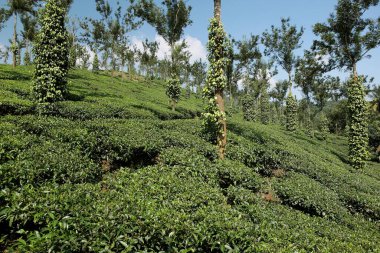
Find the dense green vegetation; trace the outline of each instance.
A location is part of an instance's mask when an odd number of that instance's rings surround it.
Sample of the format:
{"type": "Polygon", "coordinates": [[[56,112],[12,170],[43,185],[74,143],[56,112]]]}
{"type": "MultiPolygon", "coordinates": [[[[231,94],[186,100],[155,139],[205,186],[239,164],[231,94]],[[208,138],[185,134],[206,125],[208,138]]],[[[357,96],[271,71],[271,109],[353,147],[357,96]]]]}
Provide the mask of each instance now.
{"type": "Polygon", "coordinates": [[[33,252],[347,252],[380,252],[380,164],[370,162],[361,172],[352,168],[347,158],[348,144],[346,137],[328,134],[325,140],[308,137],[301,129],[289,133],[284,126],[244,121],[241,114],[227,112],[229,133],[225,160],[219,160],[216,147],[204,139],[200,117],[203,107],[202,100],[194,96],[186,97],[183,91],[176,111],[172,111],[166,93],[165,81],[148,81],[137,76],[132,79],[102,71],[98,75],[85,70],[69,71],[68,100],[57,103],[40,115],[31,99],[32,67],[0,65],[0,251],[33,252]]]}

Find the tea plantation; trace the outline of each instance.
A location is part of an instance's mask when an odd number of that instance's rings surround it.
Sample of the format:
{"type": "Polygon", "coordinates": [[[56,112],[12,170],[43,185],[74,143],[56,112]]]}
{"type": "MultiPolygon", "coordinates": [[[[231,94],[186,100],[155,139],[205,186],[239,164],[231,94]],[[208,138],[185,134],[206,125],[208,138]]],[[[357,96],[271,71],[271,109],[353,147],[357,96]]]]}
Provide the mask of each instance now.
{"type": "Polygon", "coordinates": [[[95,74],[82,70],[71,70],[69,77],[70,98],[39,114],[30,98],[30,89],[33,68],[20,66],[16,69],[6,65],[0,66],[0,251],[5,252],[380,252],[380,163],[369,163],[364,171],[353,170],[347,163],[347,142],[345,137],[331,135],[324,141],[309,137],[301,131],[290,133],[282,126],[245,122],[240,114],[229,113],[227,159],[218,161],[216,148],[203,138],[200,114],[203,110],[202,99],[182,96],[176,112],[172,112],[166,96],[164,83],[160,81],[146,81],[140,78],[112,77],[107,73],[95,74]]]}

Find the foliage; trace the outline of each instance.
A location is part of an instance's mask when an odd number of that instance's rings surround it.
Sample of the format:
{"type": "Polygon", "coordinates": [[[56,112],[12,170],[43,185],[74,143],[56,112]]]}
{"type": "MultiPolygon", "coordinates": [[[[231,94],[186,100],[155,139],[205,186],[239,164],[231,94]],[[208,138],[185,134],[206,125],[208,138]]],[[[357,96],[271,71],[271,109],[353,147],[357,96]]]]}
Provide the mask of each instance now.
{"type": "Polygon", "coordinates": [[[286,101],[286,109],[285,113],[286,117],[286,129],[289,131],[294,131],[296,130],[297,122],[297,102],[292,93],[289,93],[289,94],[286,101]]]}
{"type": "Polygon", "coordinates": [[[355,0],[339,0],[334,13],[330,15],[330,17],[326,23],[317,23],[313,29],[315,34],[320,36],[320,40],[314,41],[314,48],[321,51],[321,55],[329,54],[333,60],[329,64],[334,65],[330,68],[338,67],[343,68],[345,67],[351,70],[355,67],[356,63],[366,56],[370,50],[380,45],[380,40],[378,36],[380,28],[380,23],[376,20],[363,17],[364,13],[372,6],[376,6],[379,2],[378,0],[365,0],[361,1],[355,0]]]}
{"type": "Polygon", "coordinates": [[[348,85],[348,92],[349,96],[348,101],[348,108],[350,117],[349,120],[349,145],[350,149],[349,155],[352,166],[357,169],[363,169],[363,168],[368,157],[368,138],[367,105],[365,100],[365,96],[363,82],[363,77],[356,78],[352,77],[348,85]]]}
{"type": "Polygon", "coordinates": [[[102,71],[97,75],[85,70],[73,70],[69,76],[69,100],[57,103],[56,108],[44,116],[37,116],[29,95],[31,67],[21,66],[12,72],[12,66],[0,65],[0,110],[2,117],[0,124],[0,250],[12,252],[63,252],[67,251],[88,252],[110,251],[117,252],[311,252],[379,252],[380,189],[379,164],[370,162],[360,173],[349,166],[345,158],[347,138],[331,134],[325,141],[307,137],[301,130],[295,133],[284,131],[282,126],[273,124],[269,127],[257,122],[245,122],[238,113],[229,117],[229,135],[226,159],[222,161],[218,159],[215,146],[202,139],[202,121],[196,118],[202,109],[202,101],[193,97],[180,104],[176,113],[166,107],[165,83],[158,80],[146,81],[124,81],[119,77],[111,77],[102,71]]]}
{"type": "Polygon", "coordinates": [[[181,91],[180,87],[180,83],[179,79],[174,78],[167,80],[167,85],[166,94],[171,100],[171,102],[172,110],[175,111],[175,107],[178,102],[180,98],[181,91]]]}
{"type": "Polygon", "coordinates": [[[154,27],[159,35],[161,35],[168,44],[173,47],[176,42],[180,40],[183,35],[185,28],[192,23],[190,18],[191,6],[186,6],[185,1],[181,0],[177,1],[167,0],[162,1],[162,7],[156,5],[153,0],[130,0],[131,4],[132,4],[131,9],[134,15],[135,16],[140,18],[154,27]]]}
{"type": "Polygon", "coordinates": [[[304,31],[303,27],[298,31],[296,26],[290,26],[290,18],[286,19],[282,18],[281,21],[281,27],[277,28],[273,26],[271,28],[271,34],[268,30],[263,33],[262,42],[266,47],[264,52],[266,56],[267,55],[272,57],[274,61],[278,63],[290,76],[293,69],[296,63],[296,58],[294,54],[294,50],[300,48],[302,43],[300,41],[304,31]]]}
{"type": "Polygon", "coordinates": [[[48,103],[63,100],[67,92],[68,55],[68,36],[65,27],[65,9],[61,7],[54,1],[49,1],[46,5],[43,13],[40,18],[40,22],[41,28],[37,36],[37,40],[34,47],[35,63],[35,68],[33,88],[33,93],[35,98],[38,103],[48,103]]]}
{"type": "Polygon", "coordinates": [[[157,65],[157,58],[158,44],[156,41],[152,42],[150,42],[146,39],[143,43],[143,51],[139,52],[140,62],[140,68],[144,68],[146,77],[153,79],[156,65],[157,65]]]}
{"type": "Polygon", "coordinates": [[[197,96],[200,97],[199,95],[200,95],[206,79],[207,73],[207,64],[200,59],[194,62],[191,67],[191,73],[193,86],[197,87],[196,88],[197,96]]]}

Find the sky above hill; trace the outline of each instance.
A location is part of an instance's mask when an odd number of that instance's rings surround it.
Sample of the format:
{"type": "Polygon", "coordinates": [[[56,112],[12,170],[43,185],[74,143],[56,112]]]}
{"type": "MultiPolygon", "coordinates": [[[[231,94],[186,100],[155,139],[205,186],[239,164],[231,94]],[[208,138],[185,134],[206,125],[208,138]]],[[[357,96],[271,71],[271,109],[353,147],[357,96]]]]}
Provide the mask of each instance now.
{"type": "MultiPolygon", "coordinates": [[[[302,55],[303,50],[310,48],[312,41],[316,38],[312,31],[312,26],[318,22],[325,22],[332,11],[333,13],[336,0],[319,0],[317,1],[305,0],[222,0],[222,18],[226,31],[236,39],[240,39],[251,34],[258,35],[262,34],[266,29],[270,29],[271,25],[279,26],[281,17],[290,17],[292,24],[305,27],[305,32],[302,38],[304,46],[295,53],[302,55]]],[[[191,18],[194,23],[186,29],[184,37],[188,43],[194,60],[201,58],[206,60],[207,53],[206,49],[208,20],[213,16],[213,0],[187,0],[186,2],[192,6],[191,18]]],[[[141,48],[141,42],[146,38],[160,42],[159,58],[163,58],[168,53],[169,48],[160,36],[158,36],[153,28],[148,25],[145,25],[136,31],[130,33],[130,41],[141,48]]],[[[380,84],[380,47],[370,52],[372,56],[370,59],[363,59],[358,66],[359,73],[375,77],[375,82],[380,84]]],[[[71,9],[71,15],[79,18],[90,17],[98,17],[95,8],[95,0],[75,0],[71,9]]],[[[8,44],[8,39],[11,38],[12,30],[12,23],[8,22],[5,28],[0,33],[0,46],[8,44]]],[[[373,18],[380,16],[380,5],[368,11],[366,15],[373,18]]],[[[286,78],[285,72],[281,71],[275,78],[277,80],[286,78]]],[[[350,74],[342,72],[333,72],[343,78],[347,77],[350,74]]],[[[127,0],[118,0],[126,8],[130,2],[127,0]]],[[[0,0],[0,5],[4,5],[7,0],[0,0]]],[[[110,0],[110,3],[115,4],[117,0],[110,0]]]]}

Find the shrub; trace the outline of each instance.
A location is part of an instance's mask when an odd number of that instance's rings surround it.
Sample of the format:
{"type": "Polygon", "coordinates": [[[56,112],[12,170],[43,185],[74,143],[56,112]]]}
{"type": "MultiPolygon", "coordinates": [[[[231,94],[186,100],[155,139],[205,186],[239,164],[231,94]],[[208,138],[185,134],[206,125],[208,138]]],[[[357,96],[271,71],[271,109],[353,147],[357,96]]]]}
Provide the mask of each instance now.
{"type": "Polygon", "coordinates": [[[34,145],[20,153],[18,155],[15,159],[2,164],[0,174],[1,188],[3,189],[7,187],[13,189],[27,184],[38,185],[48,182],[62,183],[72,183],[95,182],[100,179],[101,172],[100,167],[87,157],[82,156],[79,150],[71,150],[69,146],[67,145],[56,142],[42,141],[41,144],[34,145]]]}

